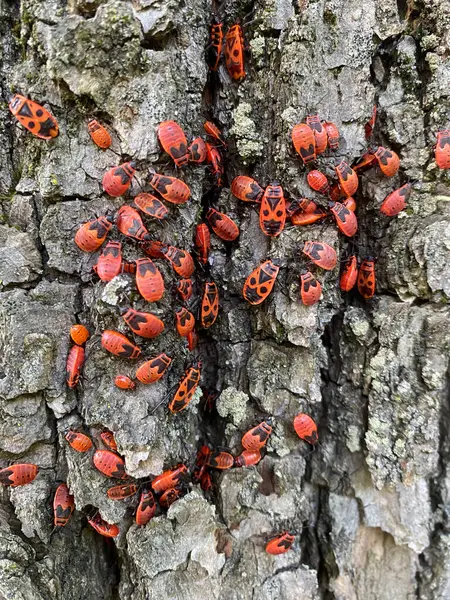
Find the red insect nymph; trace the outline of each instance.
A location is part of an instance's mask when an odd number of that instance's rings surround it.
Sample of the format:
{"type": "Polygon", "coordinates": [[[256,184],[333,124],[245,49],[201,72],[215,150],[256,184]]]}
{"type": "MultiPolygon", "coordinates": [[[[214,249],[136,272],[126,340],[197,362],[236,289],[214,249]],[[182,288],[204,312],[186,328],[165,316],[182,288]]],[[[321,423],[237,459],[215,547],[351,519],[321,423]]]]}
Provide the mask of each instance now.
{"type": "Polygon", "coordinates": [[[189,156],[187,140],[183,130],[175,121],[163,121],[158,128],[158,138],[162,146],[167,153],[174,161],[178,167],[182,167],[189,162],[189,156]]]}
{"type": "Polygon", "coordinates": [[[109,216],[101,216],[84,223],[78,230],[75,236],[75,242],[79,248],[85,252],[94,252],[100,248],[104,242],[108,233],[112,226],[113,222],[113,218],[109,216]]]}
{"type": "Polygon", "coordinates": [[[74,497],[70,493],[66,483],[61,483],[58,487],[55,493],[53,504],[54,518],[54,523],[55,527],[62,527],[66,525],[75,507],[74,502],[74,497]]]}
{"type": "Polygon", "coordinates": [[[172,359],[164,353],[162,353],[140,365],[136,372],[136,377],[141,383],[148,384],[156,382],[163,377],[171,365],[172,359]]]}
{"type": "Polygon", "coordinates": [[[318,443],[318,439],[317,426],[313,419],[310,416],[303,413],[299,413],[294,419],[294,428],[298,436],[310,444],[314,445],[318,443]]]}
{"type": "Polygon", "coordinates": [[[115,453],[108,450],[96,450],[93,457],[94,466],[102,473],[108,477],[111,477],[121,479],[126,479],[128,476],[125,471],[125,463],[123,459],[115,453]]]}
{"type": "Polygon", "coordinates": [[[272,425],[270,419],[265,420],[245,433],[243,437],[241,442],[243,447],[247,450],[254,451],[259,450],[265,446],[272,432],[272,425]]]}
{"type": "Polygon", "coordinates": [[[441,169],[450,169],[450,130],[446,130],[437,132],[437,141],[435,149],[435,159],[437,166],[441,169]]]}
{"type": "Polygon", "coordinates": [[[310,306],[316,304],[320,299],[322,291],[322,287],[319,281],[314,277],[310,271],[300,274],[301,296],[302,301],[306,306],[310,306]]]}
{"type": "Polygon", "coordinates": [[[300,156],[304,164],[307,164],[316,159],[316,150],[314,134],[311,128],[304,123],[295,125],[292,131],[292,141],[295,149],[300,156]]]}
{"type": "Polygon", "coordinates": [[[112,139],[111,136],[105,127],[100,124],[97,120],[91,120],[88,124],[88,130],[91,137],[95,144],[102,149],[106,149],[110,147],[112,143],[112,139]]]}
{"type": "Polygon", "coordinates": [[[103,177],[102,184],[104,190],[109,196],[118,197],[124,194],[129,188],[136,169],[136,162],[131,161],[112,168],[107,171],[103,177]]]}
{"type": "Polygon", "coordinates": [[[106,330],[102,333],[101,340],[101,344],[103,348],[112,354],[119,357],[134,359],[138,358],[141,353],[141,349],[132,343],[126,336],[119,332],[112,330],[106,330]]]}
{"type": "Polygon", "coordinates": [[[340,278],[340,288],[342,291],[349,292],[355,286],[358,274],[357,258],[356,255],[352,255],[345,261],[342,272],[340,278]]]}
{"type": "Polygon", "coordinates": [[[285,553],[290,550],[295,540],[295,537],[292,533],[285,532],[272,539],[267,543],[266,547],[266,551],[268,554],[277,555],[285,553]]]}
{"type": "Polygon", "coordinates": [[[408,183],[390,193],[384,200],[379,210],[384,214],[388,216],[394,216],[398,215],[401,211],[407,207],[407,202],[410,196],[412,187],[411,183],[408,183]]]}
{"type": "Polygon", "coordinates": [[[13,487],[19,487],[31,483],[36,477],[39,471],[39,467],[34,464],[22,463],[24,464],[15,464],[0,470],[0,483],[6,486],[13,487]]]}

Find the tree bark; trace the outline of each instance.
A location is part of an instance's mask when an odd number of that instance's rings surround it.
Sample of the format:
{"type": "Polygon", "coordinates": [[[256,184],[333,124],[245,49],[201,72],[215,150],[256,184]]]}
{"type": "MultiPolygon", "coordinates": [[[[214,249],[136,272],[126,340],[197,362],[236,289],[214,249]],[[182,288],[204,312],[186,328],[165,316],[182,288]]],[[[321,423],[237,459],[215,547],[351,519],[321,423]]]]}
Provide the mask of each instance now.
{"type": "MultiPolygon", "coordinates": [[[[449,422],[450,172],[437,169],[433,152],[437,130],[449,128],[450,6],[447,0],[272,0],[227,2],[132,0],[0,0],[2,40],[0,141],[1,145],[0,304],[0,468],[18,462],[38,463],[41,472],[32,484],[11,490],[0,486],[0,598],[59,600],[314,600],[442,600],[450,598],[449,473],[449,422]],[[149,169],[183,178],[193,191],[186,206],[171,205],[165,224],[144,219],[152,238],[192,251],[195,227],[210,204],[234,218],[241,228],[238,241],[226,244],[213,234],[210,266],[195,271],[196,295],[209,275],[220,290],[220,315],[212,329],[201,331],[198,355],[202,361],[202,386],[220,391],[215,410],[208,414],[198,392],[187,411],[171,417],[164,404],[153,415],[152,408],[167,396],[193,358],[174,328],[174,310],[180,306],[173,290],[177,278],[168,261],[156,260],[167,286],[162,301],[151,305],[140,299],[132,276],[120,275],[106,285],[91,272],[99,253],[83,254],[73,242],[77,226],[93,217],[115,211],[145,186],[149,169]],[[288,195],[321,199],[306,185],[306,170],[291,146],[291,128],[314,112],[339,126],[340,148],[319,158],[319,168],[332,177],[337,159],[353,164],[372,143],[394,149],[402,159],[399,174],[388,179],[375,167],[362,173],[356,198],[359,233],[353,244],[341,235],[332,221],[306,227],[289,227],[273,240],[261,233],[256,206],[237,201],[228,190],[235,175],[248,174],[264,187],[278,179],[288,195]],[[68,428],[86,432],[99,448],[102,428],[113,430],[129,474],[143,482],[182,461],[191,468],[201,440],[239,455],[243,433],[271,414],[275,428],[259,466],[214,473],[211,494],[187,483],[184,497],[144,527],[134,524],[135,499],[115,503],[105,493],[112,484],[92,465],[92,453],[76,454],[63,439],[68,428]],[[130,336],[117,308],[129,306],[153,312],[167,324],[163,335],[153,340],[136,339],[146,358],[165,351],[175,359],[168,377],[128,393],[113,386],[116,374],[134,375],[136,363],[107,355],[98,342],[103,329],[117,329],[130,336]],[[305,264],[300,251],[305,240],[325,240],[343,260],[351,249],[376,259],[377,293],[371,301],[339,292],[339,264],[332,272],[313,270],[324,288],[321,303],[306,308],[299,299],[298,276],[305,264]],[[203,121],[214,118],[226,137],[224,188],[218,198],[212,192],[213,179],[204,166],[190,166],[179,174],[160,149],[156,135],[158,123],[171,118],[181,124],[190,139],[203,134],[203,121]],[[248,46],[245,81],[232,83],[223,60],[216,75],[205,64],[209,25],[214,14],[227,27],[241,19],[248,46]],[[15,126],[6,103],[16,91],[48,107],[60,124],[60,136],[48,143],[15,126]],[[282,265],[273,293],[263,305],[252,307],[242,299],[242,287],[248,274],[265,258],[278,258],[282,265]],[[71,324],[84,323],[91,332],[81,386],[69,391],[64,380],[71,324]],[[127,196],[114,199],[103,193],[100,182],[107,169],[127,159],[138,161],[136,178],[127,196]],[[53,533],[52,498],[59,481],[67,481],[77,508],[66,528],[53,533]],[[416,181],[407,209],[391,220],[378,211],[387,194],[409,181],[416,181]],[[318,423],[320,444],[314,452],[295,435],[292,418],[303,411],[318,423]],[[94,507],[122,532],[114,541],[101,538],[87,523],[86,516],[94,507]],[[285,529],[297,532],[293,550],[276,558],[265,553],[267,540],[285,529]],[[109,126],[115,153],[95,147],[86,126],[92,117],[109,126]],[[364,128],[376,103],[379,112],[372,141],[365,138],[364,128]]],[[[109,239],[121,240],[126,261],[143,257],[138,245],[113,231],[109,239]]]]}

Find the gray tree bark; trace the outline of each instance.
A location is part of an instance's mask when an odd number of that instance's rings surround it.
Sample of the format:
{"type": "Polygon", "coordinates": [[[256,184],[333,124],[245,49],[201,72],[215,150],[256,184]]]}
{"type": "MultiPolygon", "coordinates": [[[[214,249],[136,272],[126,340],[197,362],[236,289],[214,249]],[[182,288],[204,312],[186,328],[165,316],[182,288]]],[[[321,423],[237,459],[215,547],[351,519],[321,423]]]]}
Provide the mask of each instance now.
{"type": "MultiPolygon", "coordinates": [[[[42,470],[33,484],[12,490],[0,488],[0,598],[19,600],[186,600],[318,600],[442,600],[450,598],[448,349],[450,316],[450,174],[436,168],[433,155],[436,130],[449,127],[450,7],[448,0],[270,0],[229,2],[134,0],[0,0],[2,46],[0,126],[1,155],[0,294],[0,467],[16,462],[36,462],[42,470]],[[102,194],[101,179],[107,168],[119,163],[117,155],[93,146],[85,124],[95,116],[114,131],[113,150],[139,161],[137,181],[143,183],[151,164],[168,173],[155,135],[158,122],[175,118],[191,136],[201,135],[206,117],[221,123],[230,147],[226,155],[226,184],[218,204],[240,224],[240,240],[230,245],[213,236],[211,273],[220,290],[220,318],[200,343],[204,384],[222,391],[211,418],[201,412],[198,393],[188,410],[175,418],[164,408],[150,412],[178,380],[190,356],[173,327],[175,275],[168,264],[158,261],[166,283],[166,295],[152,310],[167,323],[164,336],[142,344],[148,357],[164,350],[175,358],[168,378],[128,393],[113,387],[115,374],[133,374],[134,364],[109,356],[98,345],[99,332],[110,327],[128,333],[116,309],[130,302],[142,307],[132,278],[121,274],[106,286],[91,275],[96,256],[81,253],[72,241],[78,224],[123,204],[102,194]],[[313,111],[338,125],[342,137],[337,157],[351,163],[367,149],[363,127],[378,104],[377,143],[394,149],[401,157],[400,174],[388,180],[376,168],[362,174],[358,196],[358,254],[377,256],[377,295],[368,303],[354,294],[342,296],[337,285],[339,268],[323,277],[323,298],[317,306],[305,307],[299,301],[297,278],[302,240],[323,239],[344,256],[348,245],[333,224],[288,229],[272,241],[261,233],[257,212],[228,193],[233,177],[247,173],[265,186],[276,178],[291,194],[312,197],[303,168],[291,149],[290,130],[313,111]],[[215,492],[207,498],[196,485],[167,512],[140,529],[131,518],[135,501],[113,502],[105,495],[110,483],[92,466],[92,455],[75,454],[63,439],[67,427],[82,429],[96,439],[104,426],[114,431],[129,474],[145,480],[180,461],[192,466],[200,438],[239,453],[241,435],[266,415],[274,415],[274,431],[260,465],[214,475],[215,492]],[[250,14],[251,23],[243,28],[250,47],[245,81],[233,84],[222,65],[216,78],[208,75],[204,54],[213,10],[228,26],[250,14]],[[7,106],[10,93],[25,93],[49,107],[60,123],[60,136],[48,144],[15,127],[7,106]],[[265,257],[281,258],[282,268],[272,297],[260,307],[249,307],[240,294],[248,273],[265,257]],[[64,380],[71,324],[85,322],[92,334],[81,388],[69,391],[64,380]],[[57,481],[67,481],[76,501],[76,511],[66,528],[52,534],[52,497],[57,481]],[[391,221],[379,212],[380,203],[391,190],[417,179],[408,209],[391,221]],[[311,414],[318,423],[321,444],[314,454],[293,432],[292,419],[299,411],[311,414]],[[122,533],[114,542],[102,539],[85,523],[88,508],[97,507],[106,521],[119,524],[122,533]],[[276,558],[264,552],[266,540],[286,528],[299,532],[293,550],[276,558]]],[[[192,201],[174,208],[165,226],[145,221],[154,237],[189,250],[202,208],[202,194],[211,184],[204,167],[187,168],[183,176],[192,189],[192,201]]],[[[127,261],[141,256],[132,242],[123,248],[127,261]]],[[[320,163],[331,170],[335,156],[320,163]]]]}

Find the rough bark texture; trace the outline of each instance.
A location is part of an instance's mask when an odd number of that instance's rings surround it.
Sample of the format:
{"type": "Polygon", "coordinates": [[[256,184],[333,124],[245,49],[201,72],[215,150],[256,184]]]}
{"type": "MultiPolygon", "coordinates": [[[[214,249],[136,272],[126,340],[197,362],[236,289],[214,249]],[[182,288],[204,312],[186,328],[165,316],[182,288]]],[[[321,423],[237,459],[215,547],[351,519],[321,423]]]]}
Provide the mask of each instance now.
{"type": "MultiPolygon", "coordinates": [[[[448,127],[450,78],[450,6],[447,0],[263,0],[257,3],[232,0],[215,7],[227,25],[251,12],[253,21],[245,30],[252,51],[246,80],[233,85],[222,66],[216,81],[209,79],[203,55],[212,11],[208,1],[0,0],[2,46],[0,126],[1,170],[0,278],[1,282],[0,465],[31,460],[41,466],[41,474],[33,484],[11,491],[0,488],[0,598],[19,600],[295,599],[378,600],[442,600],[450,598],[450,507],[448,372],[450,313],[450,174],[437,170],[432,153],[436,129],[448,127]],[[205,383],[222,390],[213,419],[202,419],[195,400],[187,412],[174,419],[162,408],[152,416],[150,409],[179,378],[187,353],[173,329],[173,271],[161,263],[168,291],[154,310],[167,324],[165,336],[143,344],[147,354],[168,349],[177,359],[166,381],[127,394],[113,386],[114,375],[133,372],[134,364],[107,356],[92,339],[82,388],[68,392],[64,381],[69,327],[74,321],[89,324],[91,332],[124,327],[115,308],[131,299],[142,307],[129,276],[119,276],[106,286],[91,277],[94,256],[80,253],[72,241],[77,224],[122,204],[101,194],[100,180],[106,168],[119,163],[116,154],[95,148],[87,134],[86,121],[95,115],[113,127],[115,151],[139,160],[138,180],[160,159],[155,127],[161,120],[174,118],[191,134],[200,135],[206,116],[221,122],[230,144],[226,171],[227,185],[238,174],[249,173],[264,185],[277,178],[291,192],[308,193],[304,171],[290,149],[290,128],[312,110],[337,124],[343,136],[338,156],[351,161],[365,152],[364,126],[375,102],[380,106],[376,140],[401,154],[401,173],[390,181],[374,169],[365,174],[358,200],[360,254],[377,255],[378,291],[374,300],[365,304],[356,296],[342,297],[337,286],[338,267],[325,278],[322,303],[309,309],[298,303],[298,287],[290,278],[302,239],[324,239],[342,252],[346,245],[333,224],[288,231],[272,242],[260,232],[256,211],[233,198],[226,187],[219,202],[240,224],[242,235],[231,247],[214,238],[212,274],[221,291],[221,310],[218,322],[201,341],[205,383]],[[94,436],[104,427],[113,429],[131,475],[144,479],[181,460],[192,464],[200,437],[239,453],[241,434],[267,413],[276,417],[267,455],[257,468],[236,469],[215,478],[216,496],[206,500],[197,487],[143,529],[133,524],[129,502],[113,502],[104,494],[110,483],[92,467],[91,457],[73,453],[62,440],[66,427],[83,427],[94,436]],[[48,144],[15,127],[6,104],[11,91],[26,93],[51,107],[60,124],[61,136],[48,144]],[[244,279],[260,260],[268,255],[282,258],[282,270],[273,296],[263,307],[250,308],[239,295],[244,279]],[[57,480],[66,480],[75,496],[77,511],[66,529],[52,535],[51,497],[57,480]],[[384,196],[407,180],[418,180],[407,211],[390,221],[377,211],[384,196]],[[292,430],[292,417],[302,410],[317,419],[322,445],[312,455],[292,430]],[[285,556],[271,557],[263,551],[268,535],[287,527],[297,529],[299,542],[285,556]],[[85,510],[96,505],[105,519],[122,527],[116,543],[104,541],[86,525],[85,510]]],[[[155,237],[189,249],[201,207],[202,188],[208,186],[204,168],[189,168],[184,176],[194,192],[189,205],[173,208],[167,225],[148,224],[155,237]]],[[[136,245],[126,245],[126,259],[138,257],[136,245]]]]}

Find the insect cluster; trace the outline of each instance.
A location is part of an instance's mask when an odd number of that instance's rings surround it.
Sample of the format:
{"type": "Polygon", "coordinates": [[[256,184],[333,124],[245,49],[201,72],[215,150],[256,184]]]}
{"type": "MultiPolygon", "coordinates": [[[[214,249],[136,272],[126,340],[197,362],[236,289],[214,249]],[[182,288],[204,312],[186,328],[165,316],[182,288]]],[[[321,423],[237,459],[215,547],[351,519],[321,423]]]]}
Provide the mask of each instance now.
{"type": "MultiPolygon", "coordinates": [[[[153,238],[145,224],[144,217],[162,223],[170,213],[170,207],[187,203],[191,196],[191,189],[182,179],[151,170],[142,191],[112,214],[96,216],[80,226],[74,240],[81,252],[94,253],[104,247],[93,268],[100,281],[109,282],[122,272],[133,278],[141,298],[150,303],[159,302],[167,289],[157,261],[167,261],[177,277],[176,294],[182,306],[174,312],[175,329],[194,356],[169,398],[168,409],[174,415],[186,410],[201,382],[202,363],[196,353],[199,331],[213,327],[219,312],[219,289],[208,273],[211,231],[225,242],[235,242],[241,231],[231,217],[209,205],[204,220],[196,225],[192,253],[153,238]],[[126,240],[132,240],[143,255],[128,263],[122,256],[122,240],[106,240],[114,229],[126,240]],[[197,267],[204,276],[196,315],[194,310],[195,283],[193,275],[197,267]]],[[[359,173],[376,165],[384,176],[391,177],[399,171],[400,161],[395,152],[381,146],[370,146],[358,162],[352,166],[340,159],[331,175],[318,168],[322,155],[333,153],[339,148],[340,134],[334,123],[309,115],[304,123],[295,124],[291,133],[292,144],[302,163],[308,170],[306,177],[309,187],[323,199],[297,198],[287,193],[279,182],[273,181],[264,188],[251,177],[240,175],[231,182],[231,192],[238,200],[258,205],[260,229],[270,238],[277,238],[288,227],[306,226],[332,218],[340,233],[350,240],[358,233],[357,204],[354,197],[359,185],[359,173]]],[[[235,457],[225,449],[213,449],[203,442],[198,451],[193,468],[179,464],[148,481],[135,481],[127,474],[112,431],[102,431],[99,436],[104,448],[96,448],[88,434],[72,430],[65,433],[65,440],[74,451],[82,453],[92,452],[92,463],[105,477],[122,481],[107,490],[109,499],[120,500],[136,497],[135,522],[145,526],[162,509],[166,509],[184,493],[190,480],[208,493],[213,487],[211,471],[247,467],[258,464],[272,432],[272,421],[268,417],[242,436],[242,452],[235,457]]],[[[211,120],[204,123],[205,139],[198,135],[189,142],[179,123],[169,120],[159,124],[157,134],[161,146],[180,170],[190,165],[208,165],[214,190],[220,190],[224,184],[224,163],[221,150],[228,148],[222,133],[211,120]]],[[[143,359],[136,369],[134,377],[118,373],[114,382],[120,390],[133,391],[138,384],[149,385],[165,377],[174,359],[163,351],[153,356],[145,356],[145,350],[118,330],[104,330],[101,335],[101,347],[114,356],[132,360],[143,359]]],[[[244,61],[245,47],[242,26],[234,23],[224,37],[223,24],[215,18],[211,25],[206,59],[212,74],[218,71],[223,52],[228,73],[236,83],[246,77],[244,61]]],[[[47,109],[17,93],[10,101],[9,109],[21,124],[38,138],[50,140],[59,134],[58,122],[47,109]]],[[[358,257],[353,253],[346,258],[340,277],[340,289],[347,293],[356,286],[363,298],[371,299],[375,292],[375,260],[367,255],[358,267],[358,257]]],[[[278,259],[267,258],[248,275],[242,289],[243,298],[251,305],[260,305],[272,293],[280,268],[278,259]]],[[[120,309],[122,319],[133,334],[145,340],[157,338],[167,327],[157,315],[127,306],[120,309]]],[[[71,327],[70,335],[73,342],[67,358],[66,379],[69,388],[75,388],[79,383],[86,356],[85,347],[90,335],[84,324],[71,327]]],[[[128,193],[138,168],[137,162],[132,160],[110,168],[102,178],[103,191],[111,197],[121,197],[128,193]]],[[[335,250],[323,241],[307,240],[301,250],[306,262],[325,271],[332,271],[338,262],[335,250]]],[[[29,484],[37,477],[40,468],[33,464],[15,464],[0,470],[0,484],[13,487],[29,484]]],[[[53,503],[55,527],[65,527],[75,507],[75,500],[66,483],[61,483],[56,490],[53,503]]],[[[307,306],[318,303],[323,286],[309,267],[299,274],[300,299],[307,306]]],[[[397,216],[406,206],[413,184],[406,183],[386,196],[380,207],[380,212],[389,217],[397,216]]],[[[315,447],[319,443],[316,423],[309,415],[302,413],[295,417],[293,427],[299,438],[315,447]]],[[[438,131],[435,152],[436,163],[440,169],[450,169],[450,130],[438,131]]],[[[94,143],[103,150],[112,147],[112,137],[108,129],[95,119],[88,122],[88,131],[94,143]]],[[[296,533],[285,531],[269,541],[265,550],[270,554],[280,554],[290,550],[296,533]]],[[[104,537],[117,537],[119,526],[105,522],[96,510],[87,517],[93,528],[104,537]]],[[[376,107],[365,129],[367,140],[372,139],[377,116],[376,107]]],[[[218,393],[204,389],[205,406],[210,409],[218,393]]]]}
{"type": "MultiPolygon", "coordinates": [[[[322,122],[316,114],[306,117],[306,123],[295,124],[291,133],[292,144],[302,163],[309,169],[305,179],[312,190],[327,198],[327,202],[308,198],[285,197],[285,192],[279,183],[275,182],[263,189],[258,182],[247,176],[237,176],[231,184],[231,193],[241,201],[259,204],[260,228],[267,236],[276,237],[282,233],[288,221],[295,227],[310,225],[331,217],[342,235],[352,239],[358,232],[358,221],[355,213],[357,206],[354,196],[359,186],[358,172],[377,164],[384,175],[390,177],[398,172],[400,161],[396,153],[380,146],[367,152],[353,168],[342,159],[334,167],[334,180],[330,181],[326,174],[316,168],[316,164],[327,150],[331,152],[339,148],[340,135],[337,126],[329,121],[322,122]]],[[[344,263],[340,278],[340,290],[350,292],[356,284],[359,292],[365,299],[369,299],[375,294],[375,260],[371,257],[364,258],[359,268],[356,254],[352,253],[344,263]]],[[[279,263],[275,260],[267,259],[248,276],[243,289],[243,296],[250,304],[259,305],[268,297],[272,290],[279,272],[279,263]]],[[[310,263],[327,271],[333,270],[337,263],[336,251],[323,241],[305,241],[301,252],[308,258],[310,263]]],[[[322,292],[322,285],[309,268],[299,274],[300,299],[307,307],[319,302],[322,292]]],[[[405,207],[412,186],[409,182],[387,196],[379,210],[386,215],[395,216],[405,207]]],[[[366,133],[370,138],[375,124],[376,108],[366,128],[366,133]]]]}

